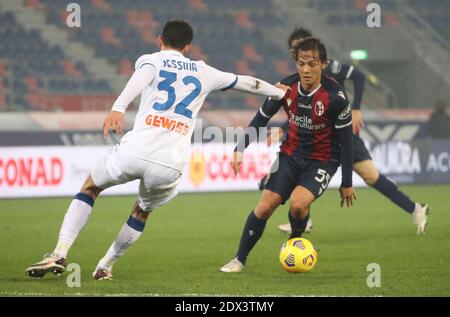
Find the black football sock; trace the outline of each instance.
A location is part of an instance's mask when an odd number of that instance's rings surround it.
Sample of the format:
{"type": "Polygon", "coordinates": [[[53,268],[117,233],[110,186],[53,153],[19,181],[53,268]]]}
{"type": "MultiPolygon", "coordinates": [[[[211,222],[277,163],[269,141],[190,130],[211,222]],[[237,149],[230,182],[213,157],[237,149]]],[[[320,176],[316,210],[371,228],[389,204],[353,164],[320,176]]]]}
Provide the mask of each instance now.
{"type": "Polygon", "coordinates": [[[262,235],[266,225],[267,219],[260,219],[255,216],[254,211],[251,211],[244,226],[243,232],[242,233],[238,251],[236,256],[239,261],[245,264],[247,257],[250,252],[262,235]]]}
{"type": "Polygon", "coordinates": [[[310,216],[310,215],[309,211],[305,218],[298,219],[293,216],[289,209],[288,213],[288,217],[291,225],[291,228],[292,232],[289,239],[300,237],[301,237],[305,230],[310,216]]]}
{"type": "Polygon", "coordinates": [[[390,180],[383,175],[381,173],[378,179],[373,186],[377,190],[385,196],[387,197],[394,203],[407,212],[410,213],[414,212],[415,208],[415,203],[407,196],[390,180]]]}

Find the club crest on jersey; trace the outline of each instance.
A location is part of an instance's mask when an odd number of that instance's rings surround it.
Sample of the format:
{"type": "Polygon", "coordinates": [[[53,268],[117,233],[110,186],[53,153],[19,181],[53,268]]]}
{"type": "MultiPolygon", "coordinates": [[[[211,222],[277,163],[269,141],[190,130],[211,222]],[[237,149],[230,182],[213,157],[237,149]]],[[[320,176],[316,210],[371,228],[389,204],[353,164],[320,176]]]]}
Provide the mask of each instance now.
{"type": "Polygon", "coordinates": [[[315,104],[314,109],[314,110],[317,116],[322,116],[324,112],[324,106],[322,102],[320,101],[319,101],[315,104]]]}
{"type": "Polygon", "coordinates": [[[290,106],[292,102],[292,101],[289,97],[287,100],[287,105],[290,106]]]}

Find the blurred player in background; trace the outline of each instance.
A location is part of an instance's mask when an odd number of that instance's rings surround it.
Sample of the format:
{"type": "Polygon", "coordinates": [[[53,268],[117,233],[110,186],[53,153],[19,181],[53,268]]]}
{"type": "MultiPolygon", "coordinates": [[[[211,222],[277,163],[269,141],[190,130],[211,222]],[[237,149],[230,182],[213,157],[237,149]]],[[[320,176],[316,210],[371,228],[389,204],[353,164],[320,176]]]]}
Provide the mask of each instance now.
{"type": "MultiPolygon", "coordinates": [[[[353,168],[358,175],[363,179],[366,184],[374,188],[398,206],[408,213],[412,215],[414,221],[417,226],[417,234],[421,235],[425,234],[427,223],[428,205],[414,202],[405,194],[392,181],[382,174],[378,172],[366,147],[363,140],[359,136],[360,129],[364,126],[360,109],[364,87],[365,75],[352,65],[343,64],[335,60],[330,60],[324,71],[326,75],[334,79],[344,86],[344,82],[349,79],[353,81],[354,87],[354,98],[352,106],[352,112],[354,148],[353,159],[354,157],[353,168]]],[[[293,47],[304,39],[313,36],[309,30],[302,28],[298,28],[293,31],[288,39],[288,45],[291,52],[293,47]]],[[[270,142],[277,142],[282,139],[287,128],[288,121],[283,126],[273,133],[271,133],[272,138],[267,139],[270,142]]],[[[287,233],[291,233],[291,227],[289,223],[279,225],[280,230],[287,233]]],[[[312,221],[310,217],[305,232],[310,232],[312,229],[312,221]]],[[[261,191],[267,179],[267,175],[260,182],[259,186],[261,191]]],[[[298,74],[290,75],[295,78],[298,74]]]]}
{"type": "Polygon", "coordinates": [[[106,188],[138,179],[140,180],[138,199],[133,208],[131,214],[106,254],[98,263],[93,275],[94,279],[111,279],[113,263],[142,235],[147,218],[152,210],[169,202],[177,193],[176,189],[186,160],[196,117],[207,95],[212,91],[232,89],[266,96],[278,100],[284,97],[286,88],[280,85],[284,90],[271,85],[261,80],[248,76],[242,76],[220,71],[200,61],[193,61],[183,56],[190,50],[193,37],[192,27],[186,22],[181,20],[174,20],[166,23],[159,39],[160,52],[140,56],[135,65],[135,71],[105,119],[103,130],[106,139],[110,129],[117,133],[122,133],[124,114],[129,104],[141,93],[141,100],[133,128],[111,152],[93,166],[86,181],[70,205],[64,218],[56,247],[52,253],[44,256],[43,260],[26,269],[26,274],[32,277],[41,277],[50,272],[60,274],[65,271],[67,254],[70,248],[87,222],[97,197],[106,188]]]}
{"type": "MultiPolygon", "coordinates": [[[[322,75],[327,62],[326,48],[318,39],[308,38],[293,47],[293,56],[300,76],[286,78],[281,83],[291,88],[281,101],[268,99],[252,121],[251,126],[257,129],[266,125],[282,106],[288,116],[289,124],[287,137],[283,142],[277,160],[273,165],[259,202],[255,209],[251,211],[245,223],[236,257],[221,268],[221,272],[234,273],[242,271],[250,252],[262,235],[267,221],[278,206],[290,199],[290,210],[288,214],[292,231],[291,237],[300,237],[304,232],[309,216],[310,205],[325,191],[330,180],[341,163],[342,169],[342,182],[339,190],[341,195],[341,205],[351,206],[356,196],[352,186],[353,145],[351,107],[341,85],[327,76],[322,75]]],[[[235,173],[239,172],[239,167],[243,160],[243,152],[252,140],[245,135],[240,141],[233,154],[232,166],[235,173]]]]}
{"type": "Polygon", "coordinates": [[[443,139],[450,138],[450,117],[447,112],[447,106],[444,100],[438,99],[434,105],[434,109],[430,116],[428,124],[429,134],[431,138],[439,139],[443,139]]]}

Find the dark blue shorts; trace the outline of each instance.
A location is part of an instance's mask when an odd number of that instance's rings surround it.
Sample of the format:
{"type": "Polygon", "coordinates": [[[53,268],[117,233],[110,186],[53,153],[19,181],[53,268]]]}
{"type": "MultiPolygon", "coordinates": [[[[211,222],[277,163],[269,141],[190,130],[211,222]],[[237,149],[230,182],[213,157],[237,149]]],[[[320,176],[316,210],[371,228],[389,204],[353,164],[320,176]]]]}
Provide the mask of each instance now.
{"type": "Polygon", "coordinates": [[[293,157],[279,152],[277,160],[274,163],[267,182],[263,188],[282,195],[282,205],[289,199],[292,192],[296,186],[302,186],[308,189],[313,194],[316,199],[323,193],[328,186],[331,179],[335,173],[339,165],[335,163],[329,163],[303,158],[293,157]]]}
{"type": "Polygon", "coordinates": [[[364,141],[357,135],[353,135],[353,163],[356,163],[367,160],[372,160],[372,158],[368,150],[365,145],[364,141]]]}

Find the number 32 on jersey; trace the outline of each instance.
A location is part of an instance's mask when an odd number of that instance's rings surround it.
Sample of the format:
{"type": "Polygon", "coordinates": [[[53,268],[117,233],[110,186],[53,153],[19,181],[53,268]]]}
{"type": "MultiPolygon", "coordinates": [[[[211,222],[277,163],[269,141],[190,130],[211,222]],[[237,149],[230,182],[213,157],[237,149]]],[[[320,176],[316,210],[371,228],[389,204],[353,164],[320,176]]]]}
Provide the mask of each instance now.
{"type": "MultiPolygon", "coordinates": [[[[158,84],[157,88],[162,91],[166,91],[168,95],[167,101],[163,103],[156,102],[153,106],[154,110],[163,111],[167,110],[171,108],[175,102],[176,98],[176,94],[175,89],[173,85],[177,80],[177,73],[160,70],[159,76],[164,79],[158,84]]],[[[201,83],[196,77],[192,76],[186,76],[182,79],[182,83],[187,86],[192,85],[194,86],[194,90],[190,93],[177,104],[174,111],[175,113],[186,117],[192,119],[192,111],[187,108],[195,98],[200,94],[202,87],[201,83]]]]}

